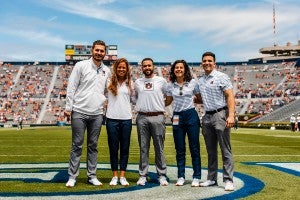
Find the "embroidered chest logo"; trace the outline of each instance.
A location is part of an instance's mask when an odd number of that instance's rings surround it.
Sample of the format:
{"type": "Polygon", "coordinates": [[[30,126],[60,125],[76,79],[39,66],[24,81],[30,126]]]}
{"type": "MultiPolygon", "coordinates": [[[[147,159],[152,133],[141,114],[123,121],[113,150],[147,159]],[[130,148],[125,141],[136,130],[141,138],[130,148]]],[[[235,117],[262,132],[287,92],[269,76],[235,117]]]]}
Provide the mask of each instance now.
{"type": "Polygon", "coordinates": [[[153,90],[153,82],[145,82],[144,85],[144,90],[149,90],[147,91],[152,90],[153,90]]]}

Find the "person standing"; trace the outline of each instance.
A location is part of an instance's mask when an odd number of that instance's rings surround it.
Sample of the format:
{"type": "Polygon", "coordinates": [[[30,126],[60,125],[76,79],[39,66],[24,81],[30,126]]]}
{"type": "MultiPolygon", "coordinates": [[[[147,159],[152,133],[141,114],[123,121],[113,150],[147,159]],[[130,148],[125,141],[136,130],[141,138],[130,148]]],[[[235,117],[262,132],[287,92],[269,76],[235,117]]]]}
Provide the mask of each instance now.
{"type": "Polygon", "coordinates": [[[185,139],[187,134],[189,145],[190,151],[192,159],[193,173],[193,180],[191,186],[195,187],[199,186],[201,175],[200,143],[199,141],[200,133],[200,120],[194,105],[194,95],[201,95],[195,93],[195,86],[197,85],[197,81],[193,79],[188,65],[185,60],[177,60],[171,65],[170,78],[171,83],[169,83],[166,96],[166,106],[170,105],[172,101],[174,101],[173,108],[172,124],[173,128],[173,137],[175,145],[176,153],[176,157],[178,172],[177,174],[178,178],[176,186],[180,186],[184,185],[185,181],[186,148],[185,139]]]}
{"type": "Polygon", "coordinates": [[[106,99],[104,93],[108,78],[110,75],[110,69],[102,62],[106,54],[106,43],[100,40],[98,40],[93,42],[92,49],[92,56],[90,59],[81,61],[76,63],[69,78],[67,89],[65,116],[71,116],[72,138],[72,142],[68,170],[69,179],[65,186],[69,187],[75,187],[76,179],[79,174],[80,160],[82,153],[82,147],[84,140],[85,129],[87,132],[87,171],[88,183],[97,186],[103,185],[96,177],[97,164],[97,157],[98,151],[97,147],[103,119],[103,106],[106,99]]]}
{"type": "Polygon", "coordinates": [[[108,137],[108,141],[110,154],[110,159],[111,169],[113,173],[113,177],[110,182],[110,185],[113,186],[117,185],[119,180],[118,177],[118,164],[120,167],[120,183],[124,186],[128,186],[129,184],[125,177],[125,173],[127,168],[129,153],[130,139],[132,127],[132,119],[131,100],[131,96],[133,96],[133,84],[131,78],[130,66],[128,62],[125,58],[121,58],[116,60],[116,61],[113,65],[112,75],[109,82],[108,87],[108,102],[106,114],[107,119],[106,121],[106,125],[108,137]],[[118,152],[120,148],[120,159],[118,159],[118,152]]]}
{"type": "Polygon", "coordinates": [[[137,129],[140,152],[139,173],[140,177],[138,181],[137,180],[137,185],[145,185],[147,181],[148,170],[149,166],[149,152],[151,137],[153,140],[155,155],[155,159],[156,169],[158,176],[158,180],[161,186],[167,186],[168,182],[166,178],[167,169],[166,164],[164,153],[165,129],[165,114],[164,116],[165,106],[164,95],[166,91],[167,86],[167,82],[164,78],[160,77],[154,75],[154,64],[152,58],[144,58],[141,63],[143,73],[145,77],[136,80],[134,86],[136,94],[136,110],[138,114],[136,118],[137,129]]]}
{"type": "Polygon", "coordinates": [[[223,165],[223,182],[225,182],[225,191],[234,191],[233,178],[234,164],[230,141],[230,131],[234,124],[234,117],[235,109],[233,89],[229,76],[216,70],[215,54],[211,52],[205,52],[202,56],[202,66],[204,70],[204,76],[200,77],[197,88],[198,88],[202,98],[198,101],[202,101],[204,106],[205,114],[202,119],[202,129],[208,155],[208,170],[207,181],[199,184],[202,187],[217,185],[218,159],[217,145],[219,144],[221,150],[223,165]]]}
{"type": "Polygon", "coordinates": [[[297,124],[298,132],[300,132],[300,113],[298,113],[296,120],[297,120],[297,124]]]}
{"type": "Polygon", "coordinates": [[[236,111],[234,119],[235,120],[234,123],[234,129],[237,130],[238,129],[239,117],[238,119],[238,114],[236,111]]]}
{"type": "Polygon", "coordinates": [[[293,132],[295,132],[296,128],[296,118],[294,114],[292,114],[290,118],[290,124],[292,133],[293,132]]]}
{"type": "Polygon", "coordinates": [[[22,130],[23,118],[21,114],[19,114],[17,118],[17,124],[18,122],[17,128],[18,130],[22,130]]]}

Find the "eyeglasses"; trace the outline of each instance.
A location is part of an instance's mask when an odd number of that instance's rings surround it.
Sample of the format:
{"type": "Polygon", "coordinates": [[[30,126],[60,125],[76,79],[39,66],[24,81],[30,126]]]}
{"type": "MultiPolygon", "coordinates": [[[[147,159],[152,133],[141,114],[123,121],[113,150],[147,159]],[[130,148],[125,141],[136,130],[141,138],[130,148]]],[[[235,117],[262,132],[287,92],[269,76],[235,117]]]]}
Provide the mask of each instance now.
{"type": "Polygon", "coordinates": [[[182,89],[183,91],[183,87],[182,85],[179,89],[179,95],[182,96],[183,94],[182,89]]]}

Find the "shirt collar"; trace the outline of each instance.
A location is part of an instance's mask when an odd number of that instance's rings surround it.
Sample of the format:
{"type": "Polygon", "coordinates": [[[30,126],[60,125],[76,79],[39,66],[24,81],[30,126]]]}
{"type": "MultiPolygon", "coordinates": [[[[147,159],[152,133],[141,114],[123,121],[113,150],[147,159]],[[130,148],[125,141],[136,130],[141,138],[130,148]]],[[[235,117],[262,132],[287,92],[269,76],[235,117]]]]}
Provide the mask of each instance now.
{"type": "Polygon", "coordinates": [[[95,70],[99,70],[103,67],[103,63],[102,61],[100,65],[98,69],[98,67],[94,62],[92,58],[90,58],[90,62],[92,63],[93,68],[97,69],[95,70]]]}
{"type": "MultiPolygon", "coordinates": [[[[187,83],[189,82],[184,81],[182,85],[184,86],[189,84],[187,83]]],[[[174,85],[178,85],[176,86],[181,87],[177,82],[176,80],[174,83],[174,85]]]]}
{"type": "Polygon", "coordinates": [[[217,71],[214,69],[209,75],[204,74],[205,79],[206,78],[213,77],[217,74],[217,71]]]}

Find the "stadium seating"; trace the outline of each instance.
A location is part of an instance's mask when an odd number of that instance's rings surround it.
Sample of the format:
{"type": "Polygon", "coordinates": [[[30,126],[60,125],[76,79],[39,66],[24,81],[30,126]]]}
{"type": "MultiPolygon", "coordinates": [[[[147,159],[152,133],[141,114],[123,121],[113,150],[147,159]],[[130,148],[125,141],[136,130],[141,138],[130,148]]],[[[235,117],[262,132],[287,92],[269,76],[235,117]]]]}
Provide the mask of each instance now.
{"type": "MultiPolygon", "coordinates": [[[[66,91],[68,78],[74,67],[69,65],[41,65],[37,64],[29,65],[21,65],[1,64],[0,67],[0,123],[15,122],[20,113],[23,117],[24,124],[55,124],[61,121],[66,121],[64,115],[66,91]]],[[[292,113],[300,113],[300,71],[299,67],[295,67],[295,62],[287,63],[265,64],[218,65],[218,70],[228,74],[233,84],[236,101],[236,109],[239,114],[261,114],[261,118],[257,121],[266,121],[270,120],[281,121],[288,121],[288,117],[292,113]]],[[[155,67],[155,74],[164,77],[168,82],[171,65],[160,65],[155,67]]],[[[143,76],[140,65],[131,65],[133,81],[143,76]]],[[[203,75],[203,69],[198,65],[190,65],[194,79],[203,75]]],[[[166,108],[167,123],[170,123],[170,119],[172,112],[172,105],[166,108]]],[[[200,119],[203,115],[203,106],[198,104],[196,106],[200,119]]],[[[137,113],[133,110],[134,121],[137,113]]]]}

